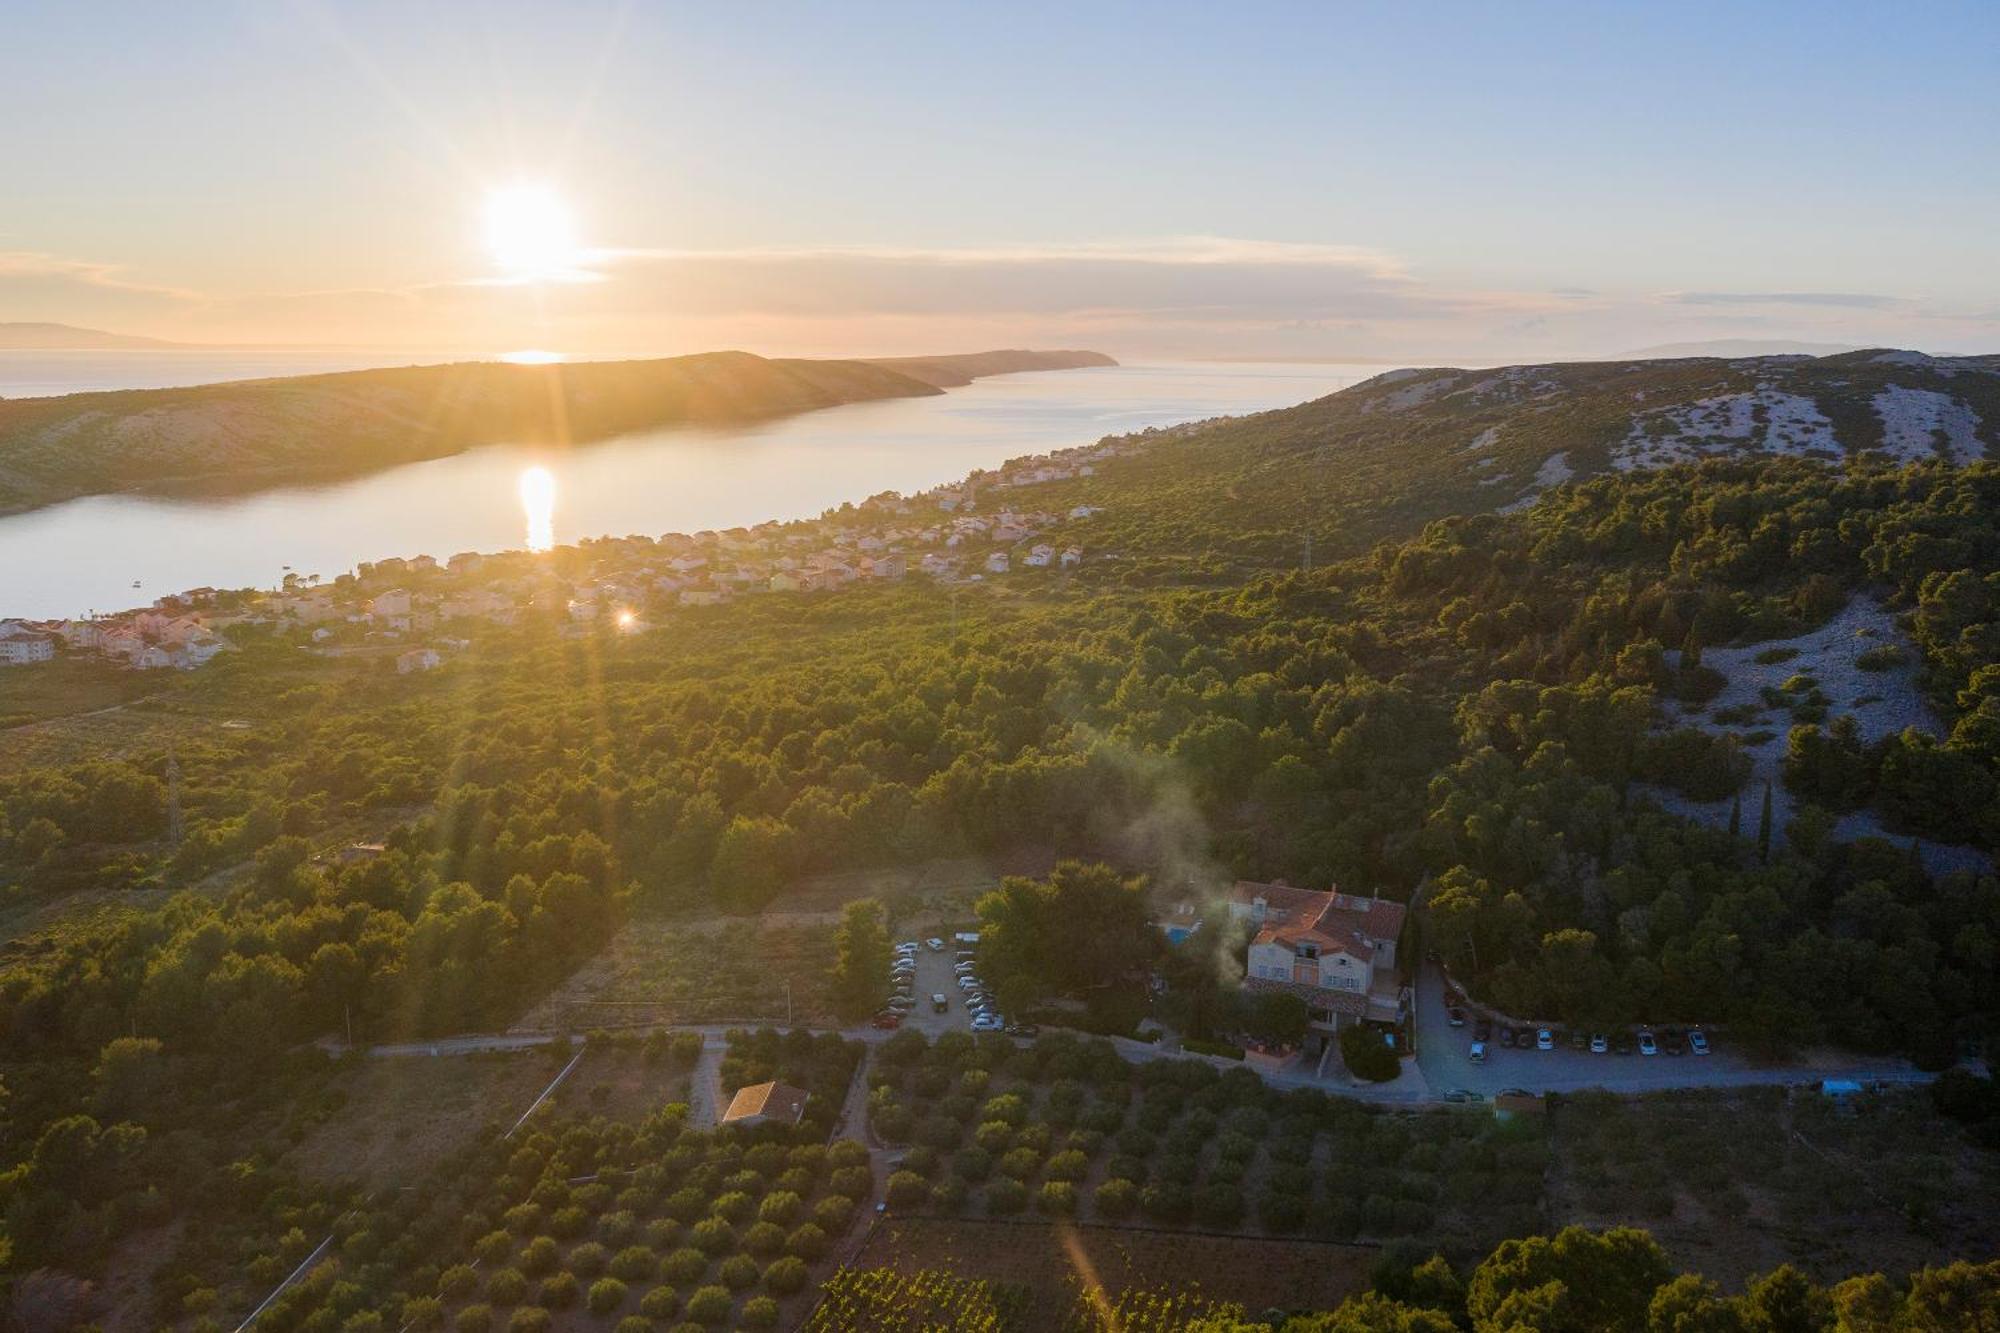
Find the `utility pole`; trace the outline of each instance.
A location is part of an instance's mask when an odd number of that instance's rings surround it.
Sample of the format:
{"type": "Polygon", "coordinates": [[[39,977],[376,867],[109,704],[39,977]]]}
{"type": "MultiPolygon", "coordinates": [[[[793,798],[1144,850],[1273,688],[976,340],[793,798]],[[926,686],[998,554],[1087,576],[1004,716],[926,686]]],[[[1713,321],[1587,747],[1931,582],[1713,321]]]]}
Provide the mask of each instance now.
{"type": "Polygon", "coordinates": [[[791,983],[787,980],[784,985],[787,1012],[786,1025],[789,1030],[793,1025],[793,1012],[792,989],[791,983]]]}

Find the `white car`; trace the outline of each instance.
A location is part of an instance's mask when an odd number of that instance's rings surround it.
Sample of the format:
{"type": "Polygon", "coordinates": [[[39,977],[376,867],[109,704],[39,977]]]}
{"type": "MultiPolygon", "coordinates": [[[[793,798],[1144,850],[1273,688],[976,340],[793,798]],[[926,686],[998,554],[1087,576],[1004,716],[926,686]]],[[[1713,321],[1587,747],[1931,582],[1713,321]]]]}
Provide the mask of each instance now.
{"type": "Polygon", "coordinates": [[[933,937],[925,941],[926,946],[933,952],[942,952],[946,946],[944,939],[933,937]]]}
{"type": "Polygon", "coordinates": [[[980,983],[976,977],[965,976],[959,978],[957,984],[961,990],[972,991],[980,988],[980,983]]]}
{"type": "Polygon", "coordinates": [[[976,970],[976,964],[971,960],[964,960],[954,964],[954,971],[962,975],[969,974],[976,970]]]}
{"type": "Polygon", "coordinates": [[[917,941],[912,940],[900,942],[895,946],[897,952],[901,953],[914,954],[920,947],[917,941]]]}
{"type": "Polygon", "coordinates": [[[974,1018],[971,1025],[972,1030],[981,1032],[1000,1031],[1004,1029],[1004,1021],[1000,1016],[990,1013],[983,1013],[974,1018]]]}

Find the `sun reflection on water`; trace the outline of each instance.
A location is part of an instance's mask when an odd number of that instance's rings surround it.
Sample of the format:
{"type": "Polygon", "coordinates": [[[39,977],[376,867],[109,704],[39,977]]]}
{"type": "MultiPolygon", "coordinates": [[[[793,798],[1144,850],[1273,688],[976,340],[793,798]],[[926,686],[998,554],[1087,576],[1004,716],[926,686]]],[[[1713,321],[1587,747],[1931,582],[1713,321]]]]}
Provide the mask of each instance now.
{"type": "Polygon", "coordinates": [[[518,491],[526,521],[526,548],[532,552],[549,551],[554,546],[553,517],[556,493],[556,483],[552,473],[543,466],[535,465],[522,470],[518,480],[518,491]]]}

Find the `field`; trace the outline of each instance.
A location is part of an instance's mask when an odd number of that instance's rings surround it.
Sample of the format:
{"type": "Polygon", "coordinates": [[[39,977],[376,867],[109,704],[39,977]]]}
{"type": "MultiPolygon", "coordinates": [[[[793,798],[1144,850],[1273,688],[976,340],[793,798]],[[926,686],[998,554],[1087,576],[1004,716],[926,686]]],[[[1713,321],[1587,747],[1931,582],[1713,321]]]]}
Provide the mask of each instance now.
{"type": "Polygon", "coordinates": [[[1650,1228],[1676,1262],[1731,1286],[1787,1261],[1826,1281],[1862,1271],[1902,1272],[1956,1257],[1984,1260],[2000,1248],[2000,1156],[1973,1148],[1957,1125],[1936,1115],[1922,1092],[1887,1093],[1865,1099],[1854,1111],[1843,1111],[1816,1094],[1763,1090],[1661,1094],[1634,1101],[1596,1096],[1567,1098],[1550,1115],[1554,1165],[1551,1172],[1552,1222],[1603,1226],[1622,1222],[1650,1228]]]}
{"type": "Polygon", "coordinates": [[[337,1108],[299,1143],[289,1158],[302,1176],[330,1184],[354,1180],[372,1188],[408,1180],[467,1142],[488,1122],[508,1123],[525,1110],[558,1069],[544,1053],[530,1051],[475,1056],[356,1059],[348,1073],[337,1079],[331,1097],[337,1108]]]}
{"type": "Polygon", "coordinates": [[[169,687],[174,682],[159,675],[130,670],[96,658],[61,658],[48,662],[8,667],[0,671],[0,730],[119,706],[169,687]]]}
{"type": "Polygon", "coordinates": [[[1094,1288],[1113,1300],[1124,1292],[1188,1288],[1213,1301],[1239,1303],[1253,1315],[1271,1307],[1328,1309],[1367,1286],[1376,1251],[1371,1246],[1098,1226],[1066,1222],[921,1218],[890,1218],[871,1233],[853,1268],[885,1268],[909,1275],[925,1270],[949,1270],[958,1276],[1016,1285],[1026,1290],[1025,1304],[1010,1313],[1010,1328],[1058,1329],[1083,1291],[1094,1288]]]}
{"type": "Polygon", "coordinates": [[[582,967],[523,1018],[517,1029],[531,1031],[581,1030],[646,1024],[775,1023],[824,1024],[835,1021],[826,976],[834,960],[834,938],[830,923],[772,925],[761,919],[714,918],[692,922],[640,917],[626,924],[605,950],[582,967]]]}

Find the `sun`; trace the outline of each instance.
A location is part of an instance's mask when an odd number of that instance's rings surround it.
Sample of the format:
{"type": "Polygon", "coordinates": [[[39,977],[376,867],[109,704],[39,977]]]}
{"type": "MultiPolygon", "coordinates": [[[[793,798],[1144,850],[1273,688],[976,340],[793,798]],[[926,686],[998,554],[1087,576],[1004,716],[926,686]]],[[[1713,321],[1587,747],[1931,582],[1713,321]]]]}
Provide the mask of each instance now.
{"type": "Polygon", "coordinates": [[[585,258],[577,240],[573,212],[558,192],[543,182],[518,182],[489,192],[484,206],[485,242],[495,264],[507,277],[519,280],[561,277],[579,270],[585,258]]]}

